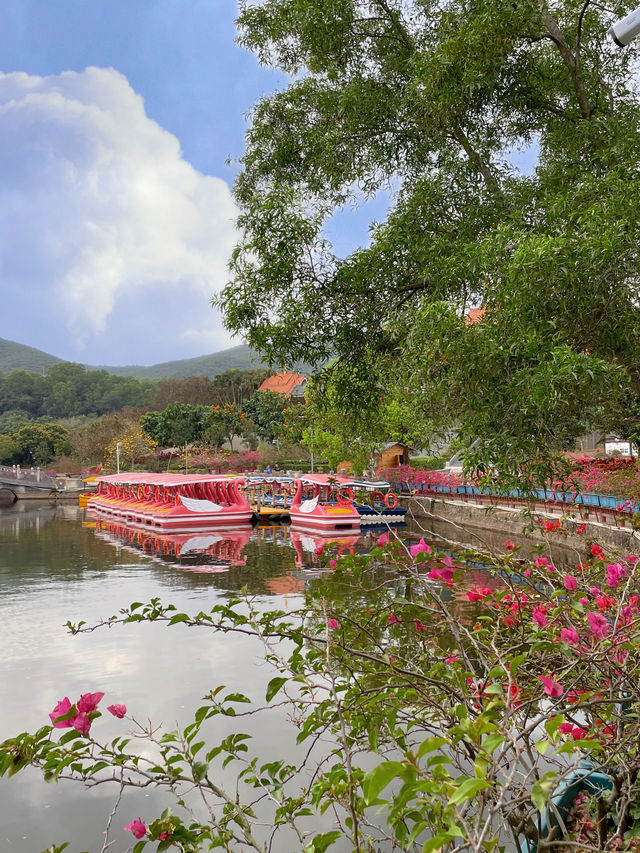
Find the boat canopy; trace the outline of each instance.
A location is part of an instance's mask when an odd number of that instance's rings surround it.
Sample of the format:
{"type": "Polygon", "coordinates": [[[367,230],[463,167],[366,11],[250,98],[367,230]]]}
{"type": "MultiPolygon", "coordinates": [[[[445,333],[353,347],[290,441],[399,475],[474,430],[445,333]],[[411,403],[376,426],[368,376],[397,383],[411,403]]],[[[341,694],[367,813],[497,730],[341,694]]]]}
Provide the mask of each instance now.
{"type": "Polygon", "coordinates": [[[244,476],[238,475],[213,475],[209,474],[187,475],[171,473],[129,472],[124,472],[119,474],[106,475],[97,477],[95,481],[120,485],[132,485],[141,484],[167,487],[194,484],[202,482],[228,482],[232,480],[238,480],[244,482],[244,476]]]}

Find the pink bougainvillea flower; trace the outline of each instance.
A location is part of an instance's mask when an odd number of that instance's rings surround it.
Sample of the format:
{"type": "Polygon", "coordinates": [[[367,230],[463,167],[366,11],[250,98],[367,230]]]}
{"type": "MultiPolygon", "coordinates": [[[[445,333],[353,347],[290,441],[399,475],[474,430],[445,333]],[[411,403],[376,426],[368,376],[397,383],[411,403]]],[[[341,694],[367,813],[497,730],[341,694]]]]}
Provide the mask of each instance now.
{"type": "Polygon", "coordinates": [[[325,545],[321,544],[315,548],[313,553],[317,556],[322,556],[324,552],[324,546],[325,545]]]}
{"type": "Polygon", "coordinates": [[[57,703],[53,710],[49,715],[53,726],[57,728],[63,728],[72,727],[73,723],[72,719],[56,721],[59,717],[67,715],[71,708],[71,703],[68,697],[65,697],[57,703]]]}
{"type": "Polygon", "coordinates": [[[391,654],[389,654],[389,661],[390,663],[394,663],[395,661],[395,659],[393,655],[391,654]]]}
{"type": "Polygon", "coordinates": [[[579,603],[584,607],[585,607],[589,604],[589,600],[585,597],[581,597],[579,600],[579,603]]]}
{"type": "Polygon", "coordinates": [[[574,741],[578,741],[587,738],[588,732],[584,729],[578,726],[574,726],[572,730],[571,735],[574,741]]]}
{"type": "Polygon", "coordinates": [[[604,612],[605,610],[609,609],[615,605],[615,599],[612,598],[606,595],[601,595],[596,597],[595,602],[597,607],[600,612],[604,612]]]}
{"type": "Polygon", "coordinates": [[[135,838],[140,839],[146,834],[147,828],[143,821],[139,817],[130,823],[123,827],[125,831],[131,831],[135,838]]]}
{"type": "Polygon", "coordinates": [[[77,709],[79,713],[89,713],[96,710],[99,703],[104,696],[104,692],[97,692],[95,693],[90,693],[82,694],[77,704],[77,709]]]}
{"type": "Polygon", "coordinates": [[[504,547],[507,551],[511,551],[515,549],[515,543],[511,540],[507,539],[504,543],[504,547]]]}
{"type": "Polygon", "coordinates": [[[572,733],[574,726],[571,722],[566,722],[558,725],[558,731],[564,735],[568,735],[572,733]]]}
{"type": "Polygon", "coordinates": [[[413,619],[416,631],[418,632],[427,630],[427,626],[422,623],[417,619],[413,619]]]}
{"type": "Polygon", "coordinates": [[[158,840],[167,840],[169,837],[169,832],[167,831],[163,831],[158,834],[158,840]]]}
{"type": "Polygon", "coordinates": [[[491,588],[485,587],[480,589],[476,588],[472,590],[466,592],[466,596],[470,602],[476,602],[485,598],[491,594],[491,588]]]}
{"type": "Polygon", "coordinates": [[[593,635],[597,638],[605,638],[609,631],[609,624],[606,618],[600,613],[590,612],[586,614],[590,629],[593,635]]]}
{"type": "Polygon", "coordinates": [[[91,724],[91,720],[86,712],[79,712],[71,722],[73,727],[82,734],[88,735],[90,730],[91,724]]]}
{"type": "Polygon", "coordinates": [[[564,694],[564,688],[551,676],[539,676],[539,680],[543,682],[545,693],[553,698],[558,698],[564,694]]]}
{"type": "Polygon", "coordinates": [[[429,554],[433,553],[432,552],[430,547],[425,541],[423,537],[416,545],[410,546],[409,551],[412,557],[415,558],[418,554],[423,552],[429,554]]]}
{"type": "Polygon", "coordinates": [[[575,645],[579,643],[579,636],[575,628],[572,627],[568,628],[561,628],[561,640],[568,643],[570,645],[575,645]]]}
{"type": "Polygon", "coordinates": [[[577,587],[577,578],[572,575],[567,573],[564,577],[564,586],[567,591],[574,591],[577,587]]]}
{"type": "Polygon", "coordinates": [[[533,608],[532,618],[534,622],[540,627],[545,627],[547,623],[546,609],[544,605],[538,605],[533,608]]]}
{"type": "Polygon", "coordinates": [[[337,629],[339,626],[339,622],[335,618],[331,618],[327,620],[327,627],[330,629],[337,629]]]}
{"type": "Polygon", "coordinates": [[[450,664],[454,663],[458,661],[458,656],[454,655],[452,655],[446,658],[445,659],[445,663],[450,664]]]}
{"type": "Polygon", "coordinates": [[[377,541],[377,545],[378,547],[382,547],[388,543],[389,539],[389,533],[385,532],[378,537],[377,541]]]}
{"type": "Polygon", "coordinates": [[[113,705],[107,706],[107,710],[113,715],[118,718],[121,719],[126,715],[127,709],[125,705],[121,704],[111,704],[113,705]]]}
{"type": "Polygon", "coordinates": [[[531,572],[531,571],[528,567],[526,570],[525,568],[524,574],[526,577],[530,576],[531,572]]]}
{"type": "Polygon", "coordinates": [[[450,556],[446,555],[442,557],[442,564],[447,567],[452,568],[453,566],[453,560],[450,556]]]}
{"type": "Polygon", "coordinates": [[[593,586],[595,587],[590,587],[589,591],[591,595],[598,596],[601,592],[601,590],[597,587],[593,586]]]}
{"type": "Polygon", "coordinates": [[[618,563],[616,564],[609,564],[606,566],[607,582],[608,586],[617,586],[621,578],[627,575],[624,567],[618,563]]]}
{"type": "Polygon", "coordinates": [[[597,559],[604,559],[605,555],[603,550],[598,544],[594,543],[591,546],[591,554],[597,559]]]}
{"type": "Polygon", "coordinates": [[[576,529],[575,533],[579,535],[581,535],[585,532],[586,528],[585,524],[580,524],[576,529]]]}
{"type": "Polygon", "coordinates": [[[541,568],[547,565],[549,561],[546,557],[537,557],[535,561],[535,565],[540,568],[541,568]]]}
{"type": "Polygon", "coordinates": [[[336,560],[334,559],[332,559],[329,561],[329,565],[331,569],[335,569],[336,568],[338,564],[336,560]]]}
{"type": "Polygon", "coordinates": [[[635,563],[638,561],[638,557],[634,554],[631,554],[626,557],[627,562],[631,563],[635,563]]]}
{"type": "Polygon", "coordinates": [[[388,618],[388,623],[393,625],[394,624],[398,624],[402,621],[393,613],[391,613],[388,618]]]}

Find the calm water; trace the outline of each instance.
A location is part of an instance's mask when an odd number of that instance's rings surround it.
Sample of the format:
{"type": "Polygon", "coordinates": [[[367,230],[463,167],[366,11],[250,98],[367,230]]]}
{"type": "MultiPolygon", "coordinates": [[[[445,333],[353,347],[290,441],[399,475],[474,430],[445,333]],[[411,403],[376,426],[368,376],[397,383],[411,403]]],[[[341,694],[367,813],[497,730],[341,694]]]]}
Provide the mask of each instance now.
{"type": "MultiPolygon", "coordinates": [[[[67,620],[93,623],[118,612],[122,606],[156,596],[194,614],[236,594],[244,585],[264,608],[296,608],[306,583],[319,572],[313,537],[296,536],[285,526],[241,532],[229,539],[204,534],[172,540],[140,536],[114,526],[99,527],[75,507],[20,502],[0,512],[1,682],[0,738],[45,725],[56,702],[66,695],[73,701],[83,692],[105,691],[104,705],[124,702],[135,719],[171,727],[188,723],[203,694],[221,683],[261,701],[273,671],[262,662],[260,645],[254,640],[177,625],[127,625],[71,637],[64,625],[67,620]]],[[[72,842],[69,851],[101,851],[107,818],[118,793],[104,785],[88,792],[76,783],[45,784],[37,770],[27,769],[12,779],[0,779],[0,852],[37,853],[53,843],[72,842]]],[[[153,818],[167,804],[150,792],[127,792],[113,823],[111,852],[129,850],[133,838],[121,828],[134,817],[153,818]]],[[[256,751],[266,760],[289,755],[293,727],[284,716],[274,711],[262,716],[254,736],[256,751]]],[[[129,724],[106,715],[95,722],[92,732],[105,739],[127,732],[129,724]]],[[[352,547],[354,538],[345,537],[341,547],[352,547]]],[[[360,539],[359,549],[377,534],[360,539]]]]}

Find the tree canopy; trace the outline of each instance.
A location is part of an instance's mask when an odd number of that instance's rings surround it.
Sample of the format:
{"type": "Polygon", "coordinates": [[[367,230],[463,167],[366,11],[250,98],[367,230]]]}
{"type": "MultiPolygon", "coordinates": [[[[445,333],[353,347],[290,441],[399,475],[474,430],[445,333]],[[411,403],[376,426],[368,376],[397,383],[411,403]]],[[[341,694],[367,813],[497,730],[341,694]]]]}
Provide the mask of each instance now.
{"type": "Polygon", "coordinates": [[[277,364],[303,359],[320,366],[334,358],[322,376],[331,400],[352,414],[350,428],[366,434],[383,398],[402,398],[415,408],[405,438],[414,444],[455,423],[467,445],[477,440],[469,461],[480,472],[492,464],[507,475],[522,463],[567,446],[585,429],[613,429],[632,437],[638,433],[637,401],[640,390],[640,319],[638,297],[640,211],[637,203],[640,102],[633,81],[635,50],[618,51],[607,37],[607,29],[628,7],[617,2],[611,12],[588,0],[529,0],[438,3],[431,0],[268,0],[241,4],[238,39],[265,64],[291,75],[290,86],[255,105],[235,194],[239,204],[242,239],[232,258],[232,279],[219,299],[230,327],[277,364]],[[384,191],[392,197],[387,220],[372,226],[369,243],[340,258],[325,235],[333,214],[384,191]],[[525,149],[532,168],[516,169],[512,152],[525,149]],[[464,322],[470,306],[486,308],[481,323],[464,322]]]}

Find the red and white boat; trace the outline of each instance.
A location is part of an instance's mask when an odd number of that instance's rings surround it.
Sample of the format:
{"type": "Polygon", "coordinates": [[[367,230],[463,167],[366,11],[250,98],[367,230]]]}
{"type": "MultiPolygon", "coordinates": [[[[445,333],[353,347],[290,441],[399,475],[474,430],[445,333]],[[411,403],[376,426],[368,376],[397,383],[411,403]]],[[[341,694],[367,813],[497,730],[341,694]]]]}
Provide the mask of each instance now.
{"type": "Polygon", "coordinates": [[[360,515],[356,506],[353,502],[354,494],[353,490],[339,480],[345,479],[322,474],[305,474],[303,478],[294,481],[296,489],[288,511],[293,526],[302,527],[308,530],[352,530],[358,532],[360,528],[360,515]]]}
{"type": "Polygon", "coordinates": [[[120,519],[130,525],[176,532],[192,530],[220,525],[229,526],[251,522],[253,511],[241,490],[245,478],[213,475],[154,474],[146,472],[131,472],[97,477],[97,491],[87,500],[87,508],[103,516],[120,519]]]}

